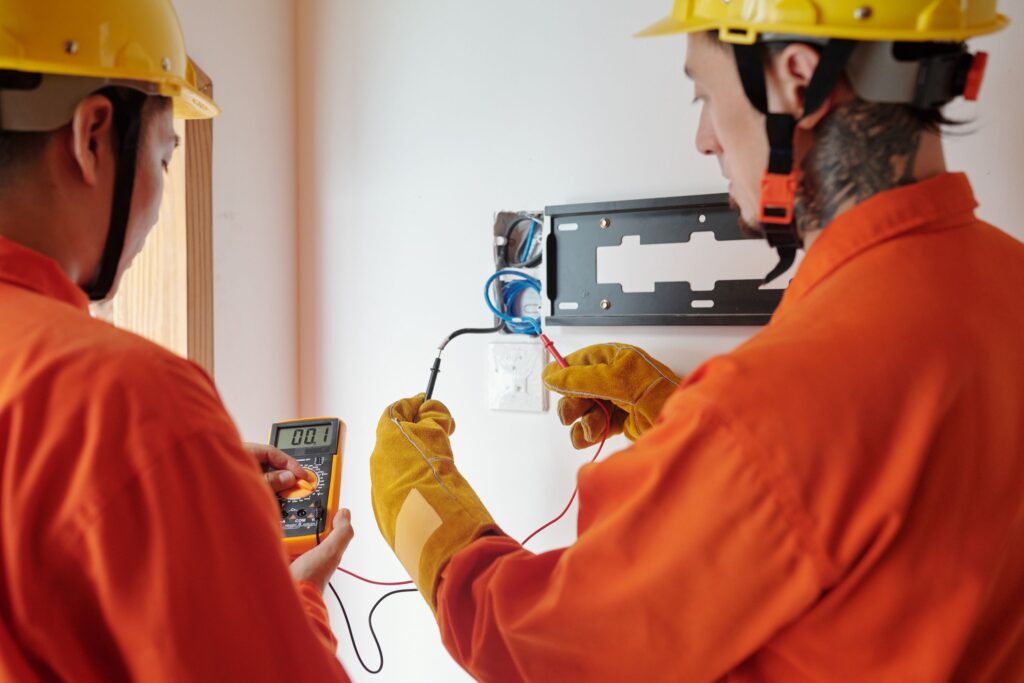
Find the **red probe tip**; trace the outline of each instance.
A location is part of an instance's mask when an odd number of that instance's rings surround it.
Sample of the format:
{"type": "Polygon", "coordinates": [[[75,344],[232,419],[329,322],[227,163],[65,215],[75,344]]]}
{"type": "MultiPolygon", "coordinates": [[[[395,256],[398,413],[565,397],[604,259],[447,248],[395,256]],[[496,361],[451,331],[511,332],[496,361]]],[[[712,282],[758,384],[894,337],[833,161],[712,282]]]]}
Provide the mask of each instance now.
{"type": "Polygon", "coordinates": [[[539,337],[542,343],[558,365],[563,368],[568,368],[568,363],[561,355],[554,346],[553,342],[545,335],[541,334],[539,337]]]}

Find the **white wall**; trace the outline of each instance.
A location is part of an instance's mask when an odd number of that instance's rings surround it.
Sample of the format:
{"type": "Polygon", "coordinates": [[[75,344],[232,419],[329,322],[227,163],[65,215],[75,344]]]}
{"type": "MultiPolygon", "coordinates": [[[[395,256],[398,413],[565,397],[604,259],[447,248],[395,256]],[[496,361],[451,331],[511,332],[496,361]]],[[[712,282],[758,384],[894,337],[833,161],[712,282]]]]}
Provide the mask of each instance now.
{"type": "Polygon", "coordinates": [[[266,441],[272,421],[294,417],[297,409],[295,179],[293,76],[294,70],[293,9],[291,0],[175,0],[192,58],[214,79],[215,97],[224,114],[214,122],[214,265],[215,377],[225,402],[247,440],[266,441]]]}
{"type": "Polygon", "coordinates": [[[1024,61],[1024,44],[1021,40],[1024,17],[1018,4],[1004,1],[999,5],[1015,22],[1007,31],[972,42],[974,49],[988,51],[990,55],[989,67],[979,103],[975,104],[959,103],[949,109],[950,117],[967,122],[963,127],[947,137],[946,149],[948,168],[968,172],[980,205],[978,215],[1024,241],[1024,193],[1020,190],[1024,174],[1024,138],[1021,66],[1024,61]]]}
{"type": "MultiPolygon", "coordinates": [[[[481,2],[477,0],[439,0],[430,3],[297,0],[300,156],[300,406],[303,413],[339,415],[349,426],[342,498],[353,511],[357,535],[343,563],[351,569],[385,581],[404,578],[404,572],[378,534],[369,501],[368,459],[379,414],[390,401],[422,391],[436,343],[453,328],[490,322],[481,299],[483,281],[490,271],[491,216],[495,210],[538,208],[557,203],[691,194],[724,190],[715,161],[698,158],[691,146],[698,112],[682,73],[684,40],[635,41],[630,34],[668,12],[669,0],[481,2]]],[[[459,425],[453,441],[459,466],[508,533],[521,537],[562,508],[573,486],[575,470],[587,456],[573,452],[555,416],[493,413],[486,408],[485,339],[456,340],[447,353],[436,396],[450,406],[459,425]]],[[[953,144],[951,166],[972,169],[988,217],[1021,231],[1024,196],[1016,189],[1024,168],[1015,67],[1024,56],[1015,31],[990,43],[996,56],[978,136],[953,144]]],[[[397,596],[378,611],[377,628],[387,657],[383,681],[457,681],[464,677],[442,649],[431,615],[419,596],[397,596]]],[[[752,330],[667,328],[566,330],[548,330],[565,352],[589,343],[617,339],[640,344],[682,372],[744,339],[752,330]]],[[[376,664],[365,620],[369,605],[384,592],[340,576],[335,583],[347,602],[365,658],[376,664]]],[[[370,680],[355,660],[337,610],[331,606],[343,660],[355,680],[370,680]]],[[[535,549],[553,548],[573,540],[572,518],[539,538],[535,549]]]]}

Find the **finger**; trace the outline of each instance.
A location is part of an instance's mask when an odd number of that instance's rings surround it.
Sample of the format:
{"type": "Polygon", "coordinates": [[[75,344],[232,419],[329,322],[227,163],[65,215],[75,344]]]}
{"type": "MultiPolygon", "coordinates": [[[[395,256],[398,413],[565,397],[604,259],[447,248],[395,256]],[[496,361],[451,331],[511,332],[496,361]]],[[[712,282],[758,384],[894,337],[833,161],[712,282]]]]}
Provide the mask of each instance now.
{"type": "Polygon", "coordinates": [[[378,439],[384,434],[389,432],[397,425],[404,423],[415,423],[418,415],[419,409],[423,402],[423,393],[414,397],[401,399],[389,405],[382,415],[377,429],[378,439]]]}
{"type": "Polygon", "coordinates": [[[420,408],[417,417],[417,422],[422,423],[432,422],[441,428],[449,435],[453,434],[455,429],[455,421],[447,407],[442,403],[434,399],[423,404],[420,408]]]}
{"type": "Polygon", "coordinates": [[[293,488],[297,482],[297,478],[291,471],[285,470],[274,470],[263,474],[264,477],[268,484],[274,492],[281,492],[293,488]]]}
{"type": "Polygon", "coordinates": [[[391,404],[386,412],[386,416],[390,419],[406,422],[415,422],[421,405],[423,404],[424,394],[415,395],[417,396],[401,399],[391,404]]]}
{"type": "Polygon", "coordinates": [[[247,449],[252,453],[259,463],[264,466],[279,470],[288,470],[298,478],[308,478],[308,475],[296,459],[288,455],[275,447],[264,444],[246,444],[247,449]]]}
{"type": "Polygon", "coordinates": [[[577,450],[583,450],[595,445],[596,444],[588,439],[581,423],[577,422],[572,427],[570,433],[570,437],[573,448],[577,450]]]}
{"type": "Polygon", "coordinates": [[[567,426],[574,423],[589,411],[595,409],[595,404],[593,399],[576,397],[562,397],[557,404],[557,410],[559,418],[562,424],[567,426]]]}
{"type": "Polygon", "coordinates": [[[599,424],[603,426],[607,418],[605,411],[600,407],[603,406],[614,416],[621,413],[629,412],[613,403],[588,398],[564,397],[558,402],[558,414],[562,424],[568,426],[582,418],[587,418],[594,424],[599,424]]]}
{"type": "Polygon", "coordinates": [[[602,410],[596,410],[592,413],[588,413],[583,419],[573,424],[570,434],[572,445],[577,450],[589,448],[599,443],[604,439],[622,433],[624,422],[629,416],[621,411],[613,412],[610,427],[608,421],[602,410]],[[592,415],[596,417],[588,417],[592,415]]]}
{"type": "Polygon", "coordinates": [[[622,432],[625,424],[629,417],[627,413],[613,406],[609,410],[608,414],[594,403],[593,409],[584,415],[579,422],[587,440],[593,444],[603,439],[622,432]]]}
{"type": "Polygon", "coordinates": [[[590,395],[599,394],[608,395],[601,389],[615,385],[616,374],[613,370],[612,365],[616,350],[611,345],[597,345],[576,352],[567,357],[568,367],[563,368],[555,364],[548,365],[542,373],[542,381],[548,389],[564,395],[590,395]]]}

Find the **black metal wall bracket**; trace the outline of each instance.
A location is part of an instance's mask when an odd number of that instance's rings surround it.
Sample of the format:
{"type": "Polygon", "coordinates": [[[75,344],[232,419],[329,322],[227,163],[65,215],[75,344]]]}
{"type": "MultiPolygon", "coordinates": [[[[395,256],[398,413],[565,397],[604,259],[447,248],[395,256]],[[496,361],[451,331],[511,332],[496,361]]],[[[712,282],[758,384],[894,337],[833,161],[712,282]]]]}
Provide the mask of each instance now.
{"type": "Polygon", "coordinates": [[[760,288],[765,273],[750,273],[750,279],[717,281],[712,291],[695,291],[689,282],[656,282],[654,292],[625,292],[621,284],[602,284],[598,282],[597,253],[598,248],[622,245],[624,237],[638,234],[643,245],[687,243],[695,232],[712,232],[718,242],[751,239],[740,230],[736,212],[730,208],[727,194],[557,206],[545,209],[547,238],[545,248],[547,311],[546,324],[569,326],[624,325],[765,325],[780,302],[784,290],[760,288]]]}

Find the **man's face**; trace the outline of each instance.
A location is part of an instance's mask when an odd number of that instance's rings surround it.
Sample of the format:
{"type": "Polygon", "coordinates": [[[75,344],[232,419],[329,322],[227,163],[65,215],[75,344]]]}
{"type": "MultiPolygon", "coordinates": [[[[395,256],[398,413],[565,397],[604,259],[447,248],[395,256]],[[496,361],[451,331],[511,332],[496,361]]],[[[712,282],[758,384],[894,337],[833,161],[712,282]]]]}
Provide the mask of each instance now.
{"type": "Polygon", "coordinates": [[[730,197],[739,210],[744,223],[751,227],[757,226],[760,201],[760,185],[769,151],[763,116],[751,105],[744,92],[732,51],[706,35],[694,34],[688,41],[686,72],[695,85],[695,101],[701,104],[700,121],[696,137],[696,146],[700,153],[717,157],[724,176],[730,181],[729,190],[730,197]]]}
{"type": "Polygon", "coordinates": [[[117,280],[113,292],[117,287],[121,278],[136,256],[140,253],[149,234],[158,221],[163,194],[165,172],[180,141],[174,131],[172,110],[170,106],[162,106],[152,99],[146,106],[144,125],[139,144],[135,181],[128,227],[117,280]]]}

